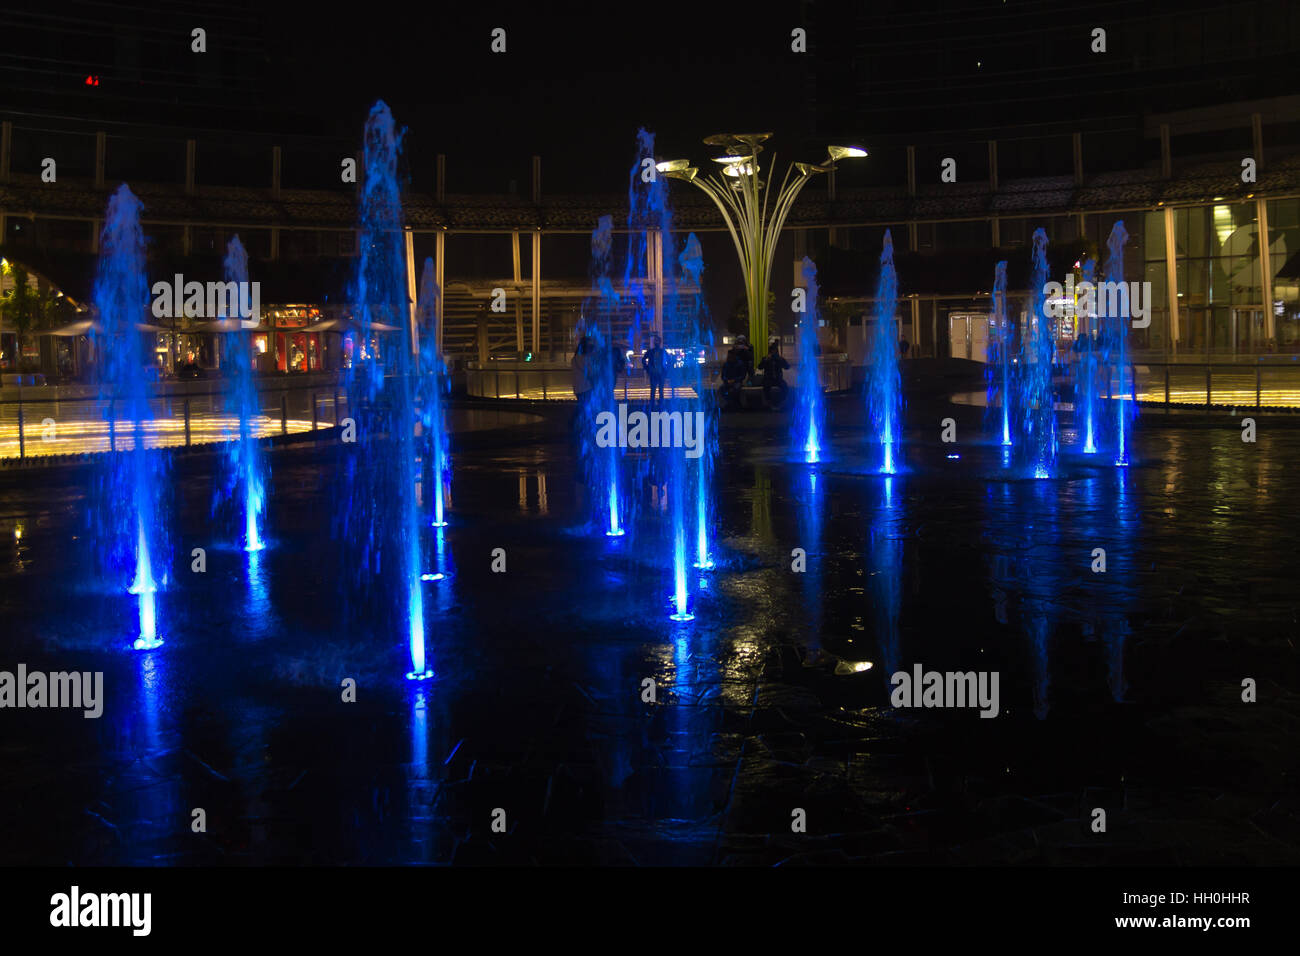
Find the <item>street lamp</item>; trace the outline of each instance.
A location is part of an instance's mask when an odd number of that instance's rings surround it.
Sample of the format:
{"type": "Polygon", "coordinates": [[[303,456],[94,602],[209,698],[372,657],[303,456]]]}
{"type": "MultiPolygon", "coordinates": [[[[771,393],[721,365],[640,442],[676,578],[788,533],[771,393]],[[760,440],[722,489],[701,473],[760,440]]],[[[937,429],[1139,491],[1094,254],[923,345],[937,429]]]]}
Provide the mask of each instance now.
{"type": "Polygon", "coordinates": [[[658,163],[655,168],[665,176],[691,183],[709,195],[721,213],[735,245],[744,275],[752,347],[766,349],[768,330],[767,298],[776,244],[791,206],[805,183],[815,175],[832,171],[839,159],[865,157],[867,150],[854,146],[829,146],[827,159],[819,164],[797,162],[788,166],[775,202],[769,213],[770,184],[760,179],[759,154],[771,133],[754,134],[721,134],[705,138],[705,145],[723,148],[724,154],[713,159],[722,166],[721,173],[702,176],[689,160],[671,160],[658,163]]]}

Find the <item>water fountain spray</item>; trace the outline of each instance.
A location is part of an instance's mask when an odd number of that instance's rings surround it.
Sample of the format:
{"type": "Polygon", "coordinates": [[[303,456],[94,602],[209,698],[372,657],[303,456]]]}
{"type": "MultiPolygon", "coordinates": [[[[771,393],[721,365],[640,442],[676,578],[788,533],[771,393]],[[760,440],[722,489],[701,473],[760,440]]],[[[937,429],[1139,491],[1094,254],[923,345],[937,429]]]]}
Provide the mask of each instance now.
{"type": "MultiPolygon", "coordinates": [[[[254,374],[254,355],[251,334],[242,327],[224,334],[230,386],[228,402],[238,425],[238,434],[224,446],[225,482],[219,493],[220,499],[238,498],[242,507],[242,526],[244,549],[251,553],[264,549],[262,522],[266,507],[266,461],[256,435],[255,422],[262,415],[254,374]]],[[[237,283],[236,289],[244,289],[248,282],[248,256],[238,237],[234,236],[228,244],[223,262],[224,278],[227,283],[237,283]]],[[[238,325],[238,317],[221,317],[238,325]]]]}
{"type": "MultiPolygon", "coordinates": [[[[1106,307],[1107,314],[1102,317],[1110,361],[1117,379],[1114,418],[1116,455],[1114,464],[1126,467],[1129,463],[1131,425],[1136,406],[1130,399],[1134,389],[1128,352],[1129,305],[1124,277],[1123,248],[1129,237],[1122,220],[1117,220],[1107,240],[1106,279],[1113,288],[1126,290],[1118,299],[1119,307],[1114,315],[1110,315],[1111,309],[1106,307]]],[[[1115,301],[1115,297],[1107,296],[1108,302],[1115,301]]]]}
{"type": "Polygon", "coordinates": [[[1021,410],[1024,451],[1034,478],[1048,478],[1054,473],[1058,447],[1056,414],[1053,400],[1052,373],[1055,344],[1055,325],[1046,303],[1046,286],[1048,270],[1046,231],[1041,228],[1034,231],[1033,242],[1029,327],[1022,338],[1019,406],[1021,410]]]}
{"type": "Polygon", "coordinates": [[[994,310],[992,343],[995,349],[995,361],[988,364],[989,383],[987,408],[999,408],[1001,446],[1012,447],[1011,411],[1012,393],[1012,351],[1014,343],[1013,330],[1008,318],[1006,291],[1007,282],[1006,273],[1007,262],[1003,260],[996,264],[992,300],[994,310]]]}
{"type": "Polygon", "coordinates": [[[894,264],[891,232],[886,229],[880,260],[880,271],[875,300],[875,313],[869,352],[866,389],[868,413],[881,449],[880,473],[895,474],[898,469],[898,451],[901,438],[900,414],[901,410],[899,358],[900,349],[895,314],[897,294],[897,279],[894,264]]]}
{"type": "Polygon", "coordinates": [[[682,326],[686,330],[683,367],[681,371],[682,384],[694,395],[688,404],[687,415],[702,411],[705,431],[701,437],[702,453],[692,464],[693,492],[695,507],[695,553],[694,568],[711,571],[715,566],[710,545],[712,513],[712,476],[718,448],[718,406],[706,389],[703,360],[712,352],[713,336],[708,324],[702,288],[703,260],[701,246],[695,234],[691,232],[678,259],[683,286],[694,287],[694,294],[677,297],[684,314],[682,326]]]}
{"type": "Polygon", "coordinates": [[[358,539],[364,550],[362,567],[396,588],[404,615],[411,667],[409,679],[426,679],[434,676],[426,661],[424,603],[421,585],[417,446],[415,441],[417,369],[407,285],[407,274],[397,162],[402,139],[387,105],[380,100],[372,107],[364,128],[364,181],[361,188],[358,217],[359,253],[352,298],[354,316],[362,334],[345,377],[350,411],[363,418],[358,427],[360,449],[345,471],[349,494],[345,535],[358,539]]]}
{"type": "Polygon", "coordinates": [[[91,331],[98,362],[99,395],[109,419],[111,453],[105,456],[97,477],[92,516],[101,557],[113,571],[130,569],[134,575],[128,591],[138,597],[139,632],[132,645],[139,650],[148,650],[162,645],[157,611],[158,569],[167,567],[170,557],[164,521],[167,461],[162,454],[146,451],[146,425],[153,421],[149,385],[155,369],[139,328],[149,303],[149,289],[145,269],[145,243],[139,220],[141,203],[124,183],[110,198],[100,239],[100,251],[92,299],[99,323],[91,331]],[[130,426],[130,446],[126,446],[122,425],[130,426]]]}
{"type": "Polygon", "coordinates": [[[821,381],[817,328],[819,324],[817,270],[814,262],[805,256],[802,261],[802,274],[806,296],[803,315],[798,328],[798,375],[799,391],[795,410],[793,434],[794,452],[809,464],[822,461],[825,438],[825,419],[824,398],[821,381]]]}

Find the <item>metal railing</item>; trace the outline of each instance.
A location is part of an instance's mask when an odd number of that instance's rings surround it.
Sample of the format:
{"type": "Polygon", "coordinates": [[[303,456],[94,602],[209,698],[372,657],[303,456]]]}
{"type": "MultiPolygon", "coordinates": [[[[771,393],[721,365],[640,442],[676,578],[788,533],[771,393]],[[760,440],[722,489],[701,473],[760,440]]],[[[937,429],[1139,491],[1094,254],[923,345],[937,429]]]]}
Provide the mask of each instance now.
{"type": "MultiPolygon", "coordinates": [[[[468,396],[493,399],[545,401],[574,401],[571,367],[567,364],[551,363],[494,362],[483,365],[472,362],[466,365],[466,388],[468,396]]],[[[852,383],[852,368],[846,356],[825,356],[820,364],[822,386],[825,391],[838,391],[850,388],[852,383]]],[[[633,369],[627,374],[618,375],[615,393],[627,401],[649,400],[650,394],[649,382],[642,369],[633,369]]],[[[701,385],[706,390],[717,390],[721,385],[722,364],[708,363],[701,368],[701,385]]],[[[681,377],[670,374],[664,383],[667,397],[693,397],[695,388],[682,382],[681,377]]],[[[787,372],[789,385],[798,386],[798,373],[796,367],[787,372]]]]}
{"type": "Polygon", "coordinates": [[[1111,398],[1124,394],[1143,404],[1164,406],[1165,410],[1224,407],[1277,411],[1300,411],[1300,363],[1288,361],[1261,361],[1253,363],[1137,362],[1129,364],[1125,382],[1114,369],[1104,373],[1106,396],[1111,398]]]}
{"type": "MultiPolygon", "coordinates": [[[[133,449],[138,433],[146,448],[191,447],[231,441],[239,435],[239,422],[230,405],[221,380],[152,385],[148,399],[150,415],[139,423],[120,417],[121,400],[102,397],[90,386],[58,386],[5,388],[0,394],[0,460],[25,460],[133,449]]],[[[323,376],[300,382],[273,380],[257,383],[258,413],[253,422],[253,433],[259,438],[300,434],[338,425],[345,413],[348,398],[338,380],[323,376]]]]}

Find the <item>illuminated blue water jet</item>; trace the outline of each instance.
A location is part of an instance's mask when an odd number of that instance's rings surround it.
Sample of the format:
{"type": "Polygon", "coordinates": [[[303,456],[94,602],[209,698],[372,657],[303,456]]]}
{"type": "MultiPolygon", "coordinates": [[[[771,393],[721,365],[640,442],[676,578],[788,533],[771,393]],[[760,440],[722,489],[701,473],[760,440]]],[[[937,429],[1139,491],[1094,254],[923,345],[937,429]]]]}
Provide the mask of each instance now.
{"type": "Polygon", "coordinates": [[[1014,346],[1013,326],[1009,322],[1006,295],[1006,271],[1007,263],[1004,259],[996,264],[994,285],[992,294],[993,320],[989,345],[992,352],[985,371],[988,379],[986,408],[997,409],[1000,423],[1001,446],[1008,447],[1012,446],[1011,411],[1013,390],[1012,385],[1012,353],[1014,346]]]}
{"type": "MultiPolygon", "coordinates": [[[[1096,340],[1092,328],[1094,318],[1090,309],[1076,318],[1076,345],[1075,426],[1081,430],[1084,454],[1095,454],[1097,450],[1097,429],[1098,405],[1096,340]]],[[[1092,285],[1095,281],[1096,261],[1089,257],[1082,266],[1082,281],[1092,285]]],[[[1086,297],[1080,301],[1087,303],[1086,297]]]]}
{"type": "Polygon", "coordinates": [[[875,312],[868,358],[866,393],[868,413],[881,450],[879,471],[884,474],[895,474],[898,469],[898,451],[901,439],[900,414],[901,410],[899,361],[900,349],[896,319],[897,279],[894,264],[891,232],[886,229],[880,261],[880,272],[875,299],[875,312]]]}
{"type": "MultiPolygon", "coordinates": [[[[254,368],[255,357],[251,334],[247,329],[237,327],[224,335],[226,349],[225,364],[229,374],[228,407],[238,423],[238,433],[223,446],[223,484],[218,491],[218,500],[237,500],[242,506],[242,535],[244,549],[250,553],[264,549],[262,525],[267,501],[267,464],[255,431],[255,422],[261,416],[260,399],[255,383],[254,368]]],[[[225,282],[239,283],[241,289],[249,281],[247,254],[238,237],[234,236],[228,244],[223,266],[225,282]]],[[[221,316],[234,325],[239,326],[239,317],[221,316]]]]}
{"type": "Polygon", "coordinates": [[[102,457],[95,479],[95,492],[91,498],[91,517],[97,554],[112,575],[131,573],[130,592],[138,597],[139,630],[133,648],[145,651],[162,645],[156,597],[160,584],[158,571],[170,565],[170,547],[164,518],[168,487],[166,455],[145,449],[146,426],[154,417],[150,402],[150,381],[156,377],[157,366],[140,330],[150,303],[144,239],[139,220],[141,203],[123,183],[109,200],[100,240],[100,251],[92,298],[97,320],[90,333],[97,356],[98,393],[108,418],[113,451],[102,457]]]}
{"type": "Polygon", "coordinates": [[[704,381],[704,358],[712,352],[713,341],[702,290],[703,260],[701,246],[695,234],[690,233],[678,261],[683,285],[695,289],[693,293],[678,297],[679,308],[683,313],[680,324],[684,330],[682,384],[694,396],[687,401],[687,414],[703,413],[704,434],[700,436],[701,454],[690,462],[695,515],[694,568],[708,570],[715,568],[710,541],[712,514],[712,479],[718,447],[718,407],[704,381]]]}
{"type": "MultiPolygon", "coordinates": [[[[1117,314],[1111,316],[1104,303],[1102,321],[1109,353],[1108,358],[1117,380],[1115,397],[1114,422],[1115,464],[1122,467],[1129,465],[1131,426],[1136,407],[1131,400],[1134,390],[1128,351],[1128,333],[1130,304],[1126,292],[1118,298],[1117,314]]],[[[1124,283],[1123,248],[1129,237],[1122,220],[1117,220],[1107,240],[1106,281],[1128,290],[1124,283]]],[[[1111,296],[1105,296],[1105,302],[1113,301],[1111,296]]]]}
{"type": "Polygon", "coordinates": [[[420,336],[421,370],[419,403],[425,462],[423,487],[430,498],[432,527],[441,528],[447,525],[444,512],[451,474],[447,445],[447,430],[445,416],[445,399],[450,385],[444,358],[438,349],[437,302],[440,292],[436,281],[433,259],[426,258],[422,270],[417,301],[417,326],[420,336]]]}
{"type": "Polygon", "coordinates": [[[802,276],[806,292],[805,309],[798,330],[798,393],[793,421],[794,450],[807,464],[822,461],[825,438],[825,417],[824,398],[821,380],[817,331],[819,324],[817,270],[814,262],[805,256],[802,261],[802,276]]]}
{"type": "MultiPolygon", "coordinates": [[[[361,547],[359,574],[379,576],[362,584],[396,588],[396,607],[402,609],[411,665],[409,679],[427,679],[433,675],[427,663],[417,488],[419,473],[415,431],[418,367],[413,316],[407,288],[407,267],[397,164],[402,139],[387,105],[380,100],[372,108],[365,125],[363,147],[365,178],[361,188],[358,218],[358,260],[352,294],[353,315],[363,333],[344,376],[348,391],[348,408],[358,417],[355,455],[346,463],[345,482],[348,493],[343,535],[361,547]]],[[[384,593],[383,604],[393,608],[392,596],[384,593]]]]}
{"type": "Polygon", "coordinates": [[[1052,374],[1055,345],[1055,324],[1047,307],[1046,285],[1048,271],[1046,231],[1041,228],[1034,231],[1030,291],[1029,323],[1021,342],[1021,373],[1019,377],[1019,405],[1021,417],[1022,453],[1034,478],[1049,478],[1055,473],[1058,446],[1056,413],[1053,398],[1052,374]]]}
{"type": "Polygon", "coordinates": [[[581,379],[588,389],[579,395],[574,424],[578,446],[592,506],[594,523],[609,537],[624,536],[620,474],[622,451],[615,443],[603,446],[596,441],[599,430],[596,420],[603,410],[618,416],[614,404],[615,373],[611,356],[613,319],[620,306],[620,299],[609,276],[612,241],[612,216],[601,216],[592,235],[591,273],[594,292],[584,303],[582,319],[577,330],[578,340],[573,361],[575,384],[581,379]]]}

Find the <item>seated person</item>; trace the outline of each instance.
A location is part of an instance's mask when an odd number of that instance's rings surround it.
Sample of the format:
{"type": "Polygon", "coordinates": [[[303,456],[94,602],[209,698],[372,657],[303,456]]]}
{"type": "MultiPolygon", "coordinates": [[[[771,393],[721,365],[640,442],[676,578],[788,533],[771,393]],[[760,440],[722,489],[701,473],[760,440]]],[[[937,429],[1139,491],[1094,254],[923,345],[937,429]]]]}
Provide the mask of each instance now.
{"type": "Polygon", "coordinates": [[[783,406],[788,392],[788,386],[783,379],[783,371],[789,368],[789,363],[780,355],[778,343],[773,341],[769,347],[768,355],[759,363],[759,368],[764,372],[762,382],[765,400],[772,408],[779,408],[783,406]]]}

